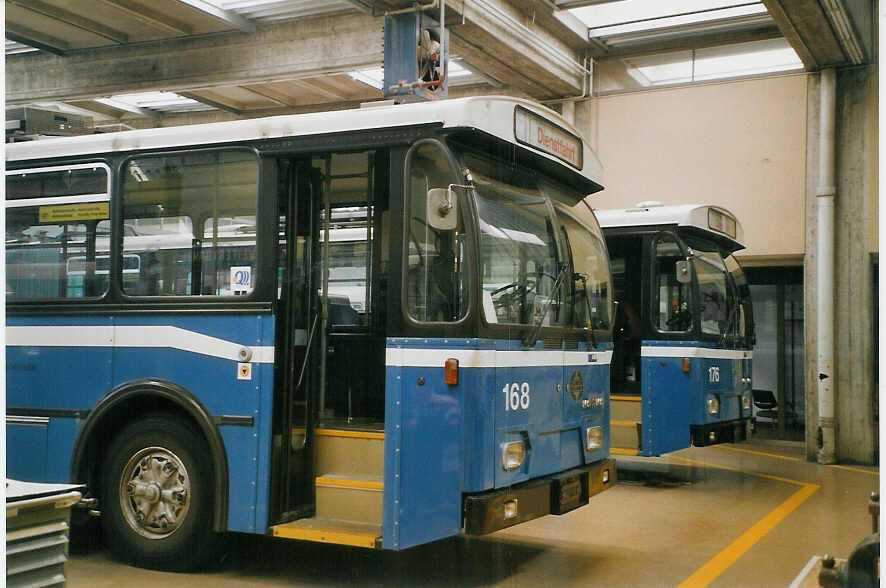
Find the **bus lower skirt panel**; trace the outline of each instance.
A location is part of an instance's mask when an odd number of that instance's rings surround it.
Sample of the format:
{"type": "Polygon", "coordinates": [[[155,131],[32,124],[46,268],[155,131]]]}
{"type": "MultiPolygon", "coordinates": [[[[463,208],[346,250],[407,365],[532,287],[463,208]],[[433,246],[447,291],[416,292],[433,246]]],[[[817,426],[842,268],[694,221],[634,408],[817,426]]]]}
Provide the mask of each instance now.
{"type": "Polygon", "coordinates": [[[701,447],[723,443],[738,443],[747,440],[747,419],[741,419],[737,420],[703,425],[691,425],[690,429],[691,433],[692,444],[697,447],[701,447]]]}
{"type": "Polygon", "coordinates": [[[489,533],[550,514],[563,514],[588,503],[590,497],[612,487],[617,480],[615,459],[607,458],[592,465],[573,469],[562,473],[533,480],[504,489],[464,496],[464,530],[466,534],[477,535],[489,533]]]}

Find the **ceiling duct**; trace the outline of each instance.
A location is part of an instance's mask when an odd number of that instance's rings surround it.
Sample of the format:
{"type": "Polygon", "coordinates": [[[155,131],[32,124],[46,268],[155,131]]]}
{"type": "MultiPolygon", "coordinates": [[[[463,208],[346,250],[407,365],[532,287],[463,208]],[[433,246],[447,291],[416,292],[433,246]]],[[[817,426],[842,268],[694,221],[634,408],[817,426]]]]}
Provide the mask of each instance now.
{"type": "Polygon", "coordinates": [[[6,134],[7,140],[19,140],[41,136],[68,136],[90,134],[94,132],[94,117],[26,106],[9,108],[6,111],[6,134]]]}

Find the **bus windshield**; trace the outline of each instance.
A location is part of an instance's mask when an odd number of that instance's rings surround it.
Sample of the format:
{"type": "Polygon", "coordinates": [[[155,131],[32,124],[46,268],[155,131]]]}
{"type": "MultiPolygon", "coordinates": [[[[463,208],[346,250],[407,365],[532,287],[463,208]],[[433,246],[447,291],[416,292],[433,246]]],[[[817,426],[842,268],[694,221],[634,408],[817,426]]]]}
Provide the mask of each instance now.
{"type": "Polygon", "coordinates": [[[565,192],[567,188],[524,171],[498,166],[470,155],[466,161],[472,173],[480,236],[480,271],[484,314],[488,323],[551,326],[608,330],[610,322],[610,277],[604,239],[596,222],[583,223],[564,211],[555,209],[553,202],[573,202],[579,198],[565,192]]]}

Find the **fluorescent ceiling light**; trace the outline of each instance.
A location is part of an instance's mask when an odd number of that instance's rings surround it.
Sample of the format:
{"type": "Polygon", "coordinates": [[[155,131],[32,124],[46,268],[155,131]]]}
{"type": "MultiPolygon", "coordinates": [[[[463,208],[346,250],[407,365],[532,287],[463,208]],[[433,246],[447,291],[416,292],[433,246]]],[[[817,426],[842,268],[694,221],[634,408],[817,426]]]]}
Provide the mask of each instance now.
{"type": "MultiPolygon", "coordinates": [[[[383,88],[384,73],[383,68],[370,68],[349,72],[351,78],[358,81],[380,90],[383,88]]],[[[455,59],[449,60],[448,71],[449,78],[465,78],[474,74],[455,59]]]]}

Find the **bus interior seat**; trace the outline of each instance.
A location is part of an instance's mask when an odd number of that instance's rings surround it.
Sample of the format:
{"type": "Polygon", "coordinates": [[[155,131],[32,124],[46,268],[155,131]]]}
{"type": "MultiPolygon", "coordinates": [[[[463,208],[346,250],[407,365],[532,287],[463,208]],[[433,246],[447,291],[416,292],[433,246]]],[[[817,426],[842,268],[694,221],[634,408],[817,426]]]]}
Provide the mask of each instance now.
{"type": "Polygon", "coordinates": [[[342,326],[360,325],[359,317],[356,311],[351,305],[347,296],[333,295],[329,295],[328,298],[330,322],[335,325],[342,326]]]}
{"type": "Polygon", "coordinates": [[[773,391],[766,389],[752,389],[753,403],[756,409],[755,418],[759,418],[770,419],[773,426],[777,425],[777,409],[778,403],[773,391]]]}

